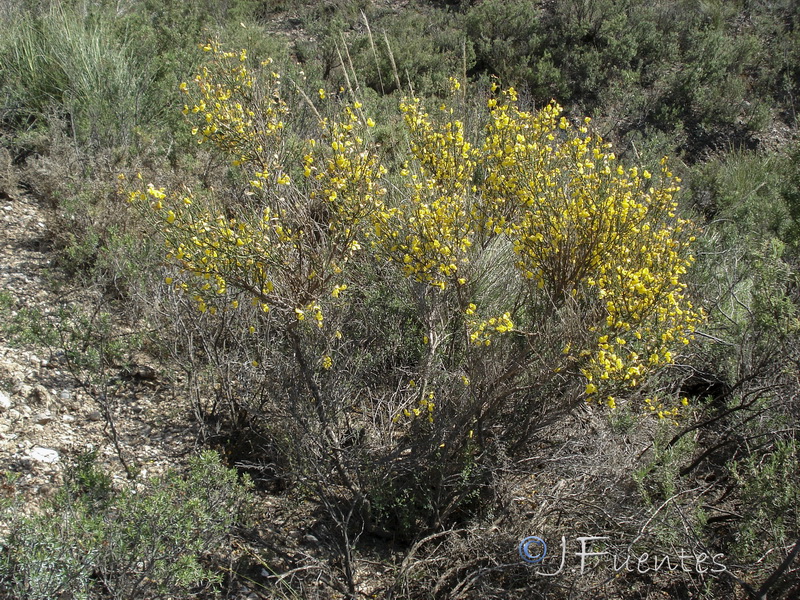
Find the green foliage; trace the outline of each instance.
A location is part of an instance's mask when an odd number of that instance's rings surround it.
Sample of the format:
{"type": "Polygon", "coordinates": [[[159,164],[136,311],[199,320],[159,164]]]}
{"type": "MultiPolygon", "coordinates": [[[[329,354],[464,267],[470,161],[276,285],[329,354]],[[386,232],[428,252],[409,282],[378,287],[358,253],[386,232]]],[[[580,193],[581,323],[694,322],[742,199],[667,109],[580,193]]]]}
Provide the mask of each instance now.
{"type": "Polygon", "coordinates": [[[749,240],[756,244],[773,237],[784,242],[788,241],[793,222],[789,206],[783,195],[784,189],[791,180],[786,177],[786,172],[790,167],[790,159],[779,152],[761,153],[742,151],[732,151],[698,165],[693,169],[690,180],[690,188],[694,204],[716,231],[722,233],[729,244],[740,244],[749,240]]]}
{"type": "Polygon", "coordinates": [[[772,442],[764,448],[754,448],[752,454],[740,460],[730,462],[729,467],[731,476],[740,487],[739,493],[740,503],[737,508],[738,517],[730,545],[730,552],[740,562],[753,566],[751,577],[756,580],[770,581],[770,592],[776,597],[791,597],[797,583],[797,570],[793,563],[780,567],[800,536],[800,483],[797,478],[800,467],[797,440],[778,433],[772,442]]]}
{"type": "Polygon", "coordinates": [[[696,277],[707,298],[706,305],[711,307],[709,329],[715,335],[736,347],[744,361],[733,358],[723,345],[712,345],[707,350],[720,355],[708,359],[731,387],[738,386],[740,381],[780,371],[779,364],[792,360],[795,350],[784,345],[798,332],[795,255],[792,248],[798,226],[791,203],[793,181],[783,175],[792,168],[787,156],[777,153],[734,152],[694,168],[690,185],[694,204],[708,221],[696,277]]]}
{"type": "Polygon", "coordinates": [[[414,94],[421,96],[442,95],[448,88],[448,79],[455,74],[460,77],[474,66],[474,56],[471,45],[467,43],[458,15],[444,12],[421,13],[411,11],[395,16],[387,15],[382,19],[375,19],[369,22],[373,35],[362,35],[352,42],[350,51],[355,69],[363,84],[383,94],[393,93],[397,88],[397,78],[403,91],[412,89],[414,94]]]}
{"type": "MultiPolygon", "coordinates": [[[[13,0],[0,6],[0,141],[0,197],[30,192],[53,209],[49,222],[62,267],[116,301],[89,309],[31,309],[0,292],[0,326],[9,343],[57,347],[113,424],[113,405],[123,388],[113,374],[145,340],[134,331],[118,335],[111,311],[125,306],[131,327],[157,329],[159,348],[183,369],[205,433],[230,441],[229,452],[249,463],[262,484],[301,485],[327,508],[344,550],[336,562],[346,574],[362,531],[408,543],[451,527],[469,527],[467,553],[447,555],[447,544],[416,545],[402,569],[444,596],[507,597],[509,570],[486,575],[485,564],[506,564],[509,543],[485,545],[485,514],[530,521],[513,507],[533,489],[527,478],[564,481],[558,459],[533,462],[552,442],[564,415],[622,371],[608,361],[592,372],[589,355],[638,353],[658,335],[603,337],[610,297],[594,298],[592,285],[568,289],[569,266],[613,264],[622,253],[605,250],[584,262],[574,249],[599,247],[576,203],[610,197],[567,178],[568,161],[550,171],[558,198],[545,194],[546,166],[515,170],[516,141],[486,111],[490,75],[519,89],[518,112],[560,101],[570,123],[576,114],[592,114],[594,128],[615,144],[614,153],[657,174],[662,156],[679,152],[689,205],[701,216],[696,265],[681,277],[710,318],[669,369],[641,379],[654,412],[687,396],[695,406],[665,426],[634,478],[641,494],[625,504],[619,530],[650,527],[664,546],[700,543],[762,565],[750,574],[765,580],[796,532],[796,465],[798,332],[797,258],[800,241],[800,149],[786,142],[794,135],[800,80],[800,5],[794,1],[539,0],[383,3],[360,0],[304,1],[13,0]],[[272,56],[287,117],[281,139],[256,165],[233,164],[189,140],[178,84],[191,81],[202,57],[197,46],[216,34],[234,49],[248,47],[247,67],[272,56]],[[183,252],[207,241],[233,250],[228,280],[196,259],[191,278],[178,274],[188,261],[163,265],[162,239],[126,207],[115,180],[120,170],[172,190],[157,213],[164,221],[190,214],[203,235],[186,229],[183,252]],[[507,168],[493,199],[527,198],[532,204],[499,211],[504,233],[476,232],[459,208],[489,196],[488,176],[507,168]],[[344,191],[369,193],[374,183],[399,241],[376,248],[375,218],[347,228],[360,205],[343,201],[344,191]],[[242,264],[265,257],[277,292],[258,288],[260,306],[250,306],[242,264]],[[431,231],[459,233],[472,244],[453,263],[434,247],[431,231]],[[347,164],[385,166],[377,180],[341,188],[347,164]],[[452,75],[462,87],[449,101],[455,116],[438,111],[452,75]],[[412,90],[419,99],[397,114],[398,95],[412,90]],[[503,142],[475,158],[488,132],[503,142]],[[413,176],[421,184],[416,211],[409,210],[413,176]],[[534,234],[572,214],[541,243],[534,234]],[[452,164],[472,173],[463,180],[446,175],[452,164]],[[192,295],[173,294],[169,288],[193,282],[192,295]],[[670,523],[678,517],[690,526],[681,534],[670,523]],[[485,594],[477,588],[495,577],[496,588],[485,594]],[[491,165],[491,150],[510,160],[491,165]]],[[[173,545],[192,545],[155,514],[175,512],[186,522],[174,483],[167,499],[146,484],[144,497],[118,492],[88,457],[69,474],[54,511],[70,519],[17,519],[17,555],[5,546],[6,591],[24,597],[99,596],[99,572],[121,596],[135,587],[130,575],[145,561],[131,549],[138,538],[114,516],[127,511],[150,541],[163,530],[173,545]],[[108,560],[99,539],[117,549],[108,560]]],[[[599,400],[618,407],[608,412],[608,425],[621,443],[648,444],[652,423],[641,416],[640,395],[623,383],[599,400]]],[[[593,523],[607,528],[620,509],[606,477],[615,467],[583,464],[567,499],[599,491],[609,504],[593,523]]],[[[196,564],[201,552],[172,565],[147,563],[181,597],[203,578],[196,564]]],[[[735,596],[715,578],[670,588],[682,572],[652,582],[672,594],[735,596]]],[[[559,523],[584,527],[593,508],[582,504],[580,513],[560,508],[559,523]]],[[[129,594],[158,598],[156,577],[129,594]]],[[[270,92],[260,95],[263,106],[280,106],[270,92]]],[[[644,238],[629,248],[654,246],[644,238]]]]}
{"type": "MultiPolygon", "coordinates": [[[[469,442],[454,452],[441,448],[427,455],[425,463],[412,456],[384,466],[379,463],[363,479],[366,498],[369,502],[372,530],[399,543],[410,543],[419,537],[420,532],[434,531],[446,523],[457,522],[479,513],[487,509],[484,494],[491,476],[488,470],[492,467],[489,463],[478,458],[480,450],[476,439],[471,438],[469,442]]],[[[412,453],[420,450],[412,445],[412,453]]]]}
{"type": "Polygon", "coordinates": [[[115,36],[112,22],[107,15],[85,14],[79,9],[55,3],[40,14],[26,13],[6,25],[6,34],[14,37],[6,41],[0,78],[9,97],[6,103],[20,108],[12,113],[17,124],[47,117],[51,110],[66,118],[71,134],[87,144],[130,145],[133,129],[154,117],[138,100],[151,81],[132,61],[130,45],[115,36]]]}
{"type": "Polygon", "coordinates": [[[60,500],[64,502],[78,502],[85,505],[93,510],[106,510],[109,504],[113,502],[115,494],[112,477],[97,465],[97,451],[88,451],[77,456],[72,463],[68,464],[64,474],[64,484],[60,492],[60,500]]]}
{"type": "Polygon", "coordinates": [[[788,159],[782,167],[781,190],[781,195],[787,209],[790,218],[787,225],[784,239],[789,245],[795,258],[800,256],[800,145],[796,144],[788,151],[788,159]]]}
{"type": "Polygon", "coordinates": [[[769,548],[783,544],[785,540],[796,539],[800,534],[800,484],[797,480],[797,474],[800,470],[797,440],[780,440],[767,452],[757,452],[745,459],[732,463],[730,467],[733,477],[741,487],[741,511],[743,518],[738,528],[737,554],[741,561],[757,561],[769,548]]]}
{"type": "Polygon", "coordinates": [[[141,2],[120,8],[113,2],[85,0],[67,3],[42,2],[21,8],[14,3],[5,15],[7,35],[0,36],[0,52],[5,57],[0,77],[6,84],[6,117],[27,128],[29,118],[42,118],[55,104],[70,122],[70,133],[95,143],[141,144],[134,132],[155,131],[160,124],[177,133],[179,122],[169,108],[175,101],[175,87],[197,64],[196,42],[213,33],[223,33],[230,43],[246,45],[255,56],[287,57],[287,46],[262,30],[275,17],[289,18],[302,33],[294,39],[294,51],[310,78],[338,86],[346,84],[342,66],[352,64],[351,78],[384,94],[409,85],[420,95],[442,92],[447,76],[466,71],[472,76],[499,75],[504,83],[527,89],[542,104],[554,98],[568,107],[603,118],[628,147],[629,137],[661,131],[672,138],[672,147],[695,159],[726,144],[756,144],[776,115],[791,124],[796,110],[798,49],[797,7],[789,1],[765,4],[697,3],[676,0],[656,3],[633,0],[563,0],[547,3],[524,0],[462,3],[460,12],[417,4],[398,13],[366,2],[267,4],[246,0],[225,3],[141,2]]]}
{"type": "Polygon", "coordinates": [[[546,36],[546,25],[542,22],[543,12],[536,3],[525,0],[515,0],[510,2],[489,0],[478,4],[466,14],[466,30],[475,52],[477,69],[497,75],[507,85],[528,86],[536,99],[541,102],[546,102],[553,98],[563,101],[569,101],[567,84],[560,69],[555,64],[552,50],[543,48],[546,36]]]}
{"type": "Polygon", "coordinates": [[[695,442],[688,436],[682,438],[676,443],[669,443],[672,432],[671,428],[661,426],[653,441],[653,446],[646,462],[638,471],[633,474],[633,478],[645,503],[649,506],[655,508],[662,502],[672,499],[679,492],[683,489],[680,472],[685,463],[695,450],[695,442]]]}
{"type": "Polygon", "coordinates": [[[10,344],[14,346],[21,346],[33,344],[55,344],[58,338],[57,334],[49,325],[46,317],[40,310],[33,308],[17,307],[13,297],[7,293],[2,293],[0,297],[0,317],[2,321],[0,328],[10,344]]]}
{"type": "Polygon", "coordinates": [[[129,211],[123,206],[113,211],[108,209],[116,200],[112,192],[94,182],[84,182],[82,191],[65,190],[59,201],[59,211],[50,218],[54,231],[53,240],[57,266],[72,276],[83,281],[89,286],[96,286],[110,299],[117,300],[143,294],[150,284],[151,276],[141,270],[141,265],[154,262],[156,249],[154,244],[144,237],[140,227],[131,222],[129,211]]]}
{"type": "Polygon", "coordinates": [[[538,102],[543,103],[554,97],[564,104],[603,118],[627,146],[627,135],[652,128],[673,135],[673,146],[695,159],[706,149],[743,141],[769,124],[769,109],[758,92],[761,85],[758,74],[771,57],[769,46],[779,37],[767,25],[752,24],[743,31],[738,9],[729,3],[643,2],[636,0],[561,0],[547,4],[522,0],[506,2],[488,0],[471,8],[466,16],[467,30],[475,49],[478,69],[499,75],[505,82],[527,87],[538,102]],[[680,139],[683,131],[688,132],[688,138],[680,139]]]}
{"type": "Polygon", "coordinates": [[[115,598],[164,598],[182,595],[216,584],[221,578],[204,563],[208,553],[221,551],[232,527],[240,522],[248,498],[248,483],[239,481],[237,473],[221,465],[216,454],[208,452],[193,459],[185,476],[172,473],[146,482],[141,490],[114,490],[110,478],[96,466],[92,455],[81,456],[67,474],[65,485],[42,514],[27,517],[6,508],[10,529],[2,542],[0,558],[0,590],[20,600],[47,599],[57,597],[92,598],[108,595],[115,598]]]}
{"type": "Polygon", "coordinates": [[[49,0],[16,8],[4,16],[3,32],[0,36],[0,77],[5,95],[2,122],[23,130],[39,120],[57,128],[63,122],[66,132],[78,143],[96,148],[117,148],[123,151],[146,151],[150,136],[159,136],[164,145],[172,142],[163,135],[178,131],[179,120],[173,108],[178,99],[177,84],[190,72],[198,60],[197,42],[230,24],[233,40],[242,30],[240,23],[250,20],[258,4],[251,0],[240,0],[223,4],[215,2],[145,1],[122,6],[107,0],[76,0],[72,2],[53,2],[49,0]]]}
{"type": "Polygon", "coordinates": [[[623,435],[633,431],[640,422],[636,413],[629,409],[626,408],[613,411],[608,414],[608,419],[612,432],[618,435],[623,435]]]}
{"type": "Polygon", "coordinates": [[[113,322],[111,313],[97,308],[93,312],[74,305],[66,305],[45,313],[35,308],[22,308],[14,311],[15,304],[11,294],[2,294],[0,298],[0,315],[3,319],[2,329],[10,342],[19,346],[30,345],[45,346],[55,353],[63,353],[75,375],[84,374],[93,381],[101,377],[110,365],[124,365],[132,352],[141,348],[143,337],[140,333],[121,333],[113,322]]]}

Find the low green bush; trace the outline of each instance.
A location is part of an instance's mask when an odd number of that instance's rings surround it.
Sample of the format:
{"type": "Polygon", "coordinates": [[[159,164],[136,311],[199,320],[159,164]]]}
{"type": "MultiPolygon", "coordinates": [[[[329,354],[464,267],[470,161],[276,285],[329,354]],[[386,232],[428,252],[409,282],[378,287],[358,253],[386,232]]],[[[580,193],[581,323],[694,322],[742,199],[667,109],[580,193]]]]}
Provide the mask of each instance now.
{"type": "Polygon", "coordinates": [[[235,470],[224,468],[215,452],[206,452],[192,460],[185,476],[174,472],[141,483],[140,489],[115,490],[109,476],[96,466],[93,455],[80,457],[67,473],[64,487],[37,513],[25,517],[12,505],[5,508],[8,531],[0,542],[0,592],[20,600],[44,600],[58,597],[85,598],[149,599],[182,596],[218,584],[222,577],[214,568],[214,553],[222,551],[233,527],[242,521],[248,500],[249,482],[241,481],[235,470]]]}

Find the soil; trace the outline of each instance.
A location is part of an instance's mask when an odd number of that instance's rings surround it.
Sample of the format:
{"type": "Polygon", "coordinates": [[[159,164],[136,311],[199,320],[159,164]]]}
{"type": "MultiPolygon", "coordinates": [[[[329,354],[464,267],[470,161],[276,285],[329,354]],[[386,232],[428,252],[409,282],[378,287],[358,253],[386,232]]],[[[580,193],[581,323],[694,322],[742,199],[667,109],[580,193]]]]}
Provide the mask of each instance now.
{"type": "Polygon", "coordinates": [[[128,478],[125,465],[137,469],[139,478],[154,475],[174,467],[179,469],[197,442],[191,424],[180,416],[185,413],[155,369],[144,357],[140,365],[106,368],[105,378],[109,386],[91,385],[77,372],[60,350],[24,340],[26,323],[32,318],[56,321],[58,310],[71,304],[91,302],[90,293],[72,284],[52,263],[45,212],[30,196],[22,195],[2,201],[3,240],[0,244],[0,287],[3,291],[3,321],[0,325],[0,471],[17,472],[16,491],[33,504],[52,493],[59,483],[63,468],[80,454],[95,451],[100,463],[120,482],[128,478]],[[116,430],[119,448],[113,442],[112,430],[116,430]],[[108,402],[102,401],[104,391],[108,402]]]}
{"type": "MultiPolygon", "coordinates": [[[[191,406],[161,365],[144,354],[136,356],[133,364],[105,367],[104,382],[84,380],[56,344],[51,347],[34,341],[30,323],[45,320],[58,324],[60,309],[78,304],[90,306],[97,301],[92,292],[71,279],[55,265],[45,209],[34,198],[22,193],[0,198],[1,235],[0,240],[0,485],[0,494],[15,495],[23,512],[40,511],[61,485],[64,473],[80,455],[94,451],[98,465],[111,475],[117,487],[135,485],[168,470],[183,470],[192,454],[204,448],[191,406]],[[129,470],[136,473],[133,482],[129,476],[129,470]]],[[[335,538],[311,501],[290,491],[274,495],[260,489],[255,498],[250,526],[233,537],[230,548],[212,560],[245,576],[228,580],[222,597],[247,600],[275,597],[275,592],[301,593],[304,598],[344,598],[342,588],[330,566],[337,553],[335,538]]],[[[368,596],[387,582],[367,561],[358,568],[360,591],[368,596]]],[[[118,322],[116,331],[125,332],[125,323],[118,322]]],[[[386,560],[387,548],[375,549],[386,560]]]]}

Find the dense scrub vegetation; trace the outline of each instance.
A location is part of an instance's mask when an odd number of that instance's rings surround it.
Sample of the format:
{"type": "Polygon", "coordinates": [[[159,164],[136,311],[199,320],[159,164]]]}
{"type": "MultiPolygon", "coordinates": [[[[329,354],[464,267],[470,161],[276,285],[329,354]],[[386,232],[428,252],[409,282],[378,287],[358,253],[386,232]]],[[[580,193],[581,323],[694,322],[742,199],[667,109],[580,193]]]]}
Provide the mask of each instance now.
{"type": "MultiPolygon", "coordinates": [[[[0,41],[0,193],[12,197],[20,186],[47,204],[60,267],[101,292],[108,309],[141,332],[142,344],[181,385],[207,444],[224,449],[231,465],[250,472],[260,493],[312,504],[324,552],[289,570],[267,540],[248,540],[262,575],[245,575],[269,596],[328,597],[333,595],[437,598],[574,597],[783,598],[798,594],[800,539],[798,281],[800,199],[796,107],[800,83],[800,8],[792,1],[587,0],[384,3],[350,0],[334,2],[44,1],[3,5],[0,41]],[[579,537],[597,536],[584,572],[557,575],[561,536],[568,561],[581,549],[579,537]],[[532,566],[528,555],[517,544],[531,534],[550,542],[548,561],[532,566]]],[[[177,516],[168,546],[182,562],[174,570],[154,563],[139,594],[209,593],[216,576],[197,561],[232,523],[218,516],[179,552],[186,529],[220,508],[202,504],[209,484],[168,479],[162,494],[112,496],[94,467],[84,465],[108,510],[92,520],[73,480],[54,509],[91,524],[91,532],[56,531],[46,519],[16,519],[2,549],[0,590],[17,598],[69,593],[112,598],[117,584],[130,593],[125,565],[63,560],[63,580],[30,578],[42,556],[21,547],[40,529],[52,546],[109,540],[130,551],[120,519],[149,518],[150,503],[177,516]],[[197,514],[174,505],[176,492],[196,498],[197,514]]],[[[194,468],[219,477],[220,497],[237,507],[246,491],[208,455],[194,468]]]]}

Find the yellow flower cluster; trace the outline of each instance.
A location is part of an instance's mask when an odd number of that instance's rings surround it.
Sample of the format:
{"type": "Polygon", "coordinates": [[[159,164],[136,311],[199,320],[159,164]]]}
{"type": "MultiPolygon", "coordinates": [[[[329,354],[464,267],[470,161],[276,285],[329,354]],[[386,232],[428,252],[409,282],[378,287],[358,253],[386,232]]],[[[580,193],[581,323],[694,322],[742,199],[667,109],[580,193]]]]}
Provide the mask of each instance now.
{"type": "MultiPolygon", "coordinates": [[[[254,166],[255,177],[250,184],[259,188],[264,180],[271,176],[286,183],[288,175],[280,171],[280,157],[276,154],[288,109],[280,94],[281,81],[280,75],[273,71],[256,86],[256,79],[247,66],[247,53],[243,50],[238,53],[224,51],[217,42],[212,41],[203,46],[203,50],[211,55],[210,66],[203,66],[200,73],[195,77],[196,91],[190,89],[186,82],[179,87],[190,99],[182,110],[192,123],[192,134],[198,137],[198,143],[209,142],[230,154],[235,165],[248,163],[254,166]],[[277,167],[278,173],[270,172],[277,167]]],[[[270,65],[271,59],[261,63],[262,70],[270,65]]]]}
{"type": "MultiPolygon", "coordinates": [[[[691,333],[703,316],[686,297],[685,273],[691,264],[689,223],[676,217],[677,180],[669,171],[664,160],[659,178],[639,168],[624,169],[606,142],[588,132],[589,118],[576,129],[562,115],[561,107],[553,103],[536,113],[520,110],[513,87],[488,100],[489,118],[483,138],[475,146],[465,139],[463,123],[451,117],[453,110],[442,105],[443,118],[433,119],[415,98],[400,104],[409,133],[413,165],[401,170],[407,193],[391,210],[376,212],[375,243],[410,276],[444,290],[450,285],[463,286],[469,282],[466,266],[495,237],[512,246],[519,274],[534,285],[531,294],[545,294],[556,306],[570,301],[585,317],[585,325],[594,336],[591,346],[575,350],[587,382],[586,393],[590,397],[609,385],[637,386],[650,370],[672,362],[674,348],[689,341],[691,333]]],[[[470,302],[465,311],[470,344],[490,345],[489,334],[511,332],[517,319],[512,313],[482,321],[472,318],[476,306],[470,302]]]]}
{"type": "Polygon", "coordinates": [[[410,135],[410,151],[415,161],[413,165],[406,163],[400,174],[404,181],[404,194],[401,202],[390,208],[376,213],[374,220],[375,247],[382,247],[390,259],[399,264],[405,274],[443,290],[450,284],[463,284],[465,280],[458,271],[467,263],[475,225],[469,210],[469,201],[475,190],[472,181],[475,168],[476,151],[464,137],[463,124],[458,120],[435,124],[422,108],[418,99],[401,102],[400,108],[410,135]]]}
{"type": "Polygon", "coordinates": [[[337,299],[346,288],[341,275],[350,257],[362,247],[366,228],[372,227],[372,213],[381,207],[386,188],[380,183],[385,171],[367,134],[375,122],[364,115],[360,103],[345,106],[339,119],[319,119],[316,138],[307,139],[299,155],[289,152],[283,122],[290,112],[281,95],[281,75],[270,68],[270,59],[251,72],[245,52],[226,52],[214,41],[203,47],[211,58],[195,78],[196,90],[184,83],[180,87],[192,100],[183,108],[200,143],[209,142],[229,156],[233,164],[245,173],[250,187],[245,205],[221,206],[213,198],[197,202],[191,194],[167,196],[163,190],[141,189],[131,192],[131,200],[142,201],[147,195],[160,221],[170,259],[195,279],[177,285],[194,294],[200,311],[217,311],[221,300],[237,307],[241,295],[266,310],[277,307],[296,320],[311,322],[322,328],[325,319],[321,298],[337,299]],[[289,173],[302,172],[295,182],[289,173]]]}
{"type": "Polygon", "coordinates": [[[359,239],[363,239],[364,229],[370,226],[372,214],[383,206],[382,198],[388,193],[381,181],[387,171],[379,159],[375,148],[366,137],[370,119],[364,118],[361,104],[356,102],[351,106],[345,106],[341,120],[332,122],[322,121],[322,141],[309,140],[308,149],[303,158],[303,171],[310,184],[309,199],[320,203],[326,213],[328,234],[336,245],[351,251],[361,249],[359,239]]]}
{"type": "MultiPolygon", "coordinates": [[[[491,317],[484,321],[467,319],[467,325],[469,332],[469,337],[470,343],[480,346],[481,345],[487,346],[491,345],[491,333],[505,333],[511,331],[514,325],[510,317],[510,313],[507,312],[499,317],[491,317]]],[[[471,303],[470,308],[474,307],[471,303]]]]}
{"type": "MultiPolygon", "coordinates": [[[[389,186],[379,147],[372,138],[373,119],[366,116],[359,101],[343,107],[334,119],[320,119],[311,138],[287,135],[285,122],[291,115],[281,95],[281,77],[266,62],[251,72],[245,52],[225,52],[214,42],[204,46],[211,59],[195,79],[196,91],[180,86],[192,98],[184,109],[196,136],[225,152],[249,180],[248,203],[221,206],[218,200],[141,185],[130,193],[132,201],[150,206],[164,235],[167,257],[186,277],[170,277],[168,282],[193,295],[201,312],[233,308],[247,300],[267,311],[278,308],[295,327],[299,321],[325,328],[325,307],[339,300],[347,287],[349,260],[368,240],[376,253],[398,267],[406,276],[436,289],[456,313],[465,351],[494,352],[500,335],[532,340],[545,319],[567,306],[582,322],[582,335],[559,342],[558,360],[585,383],[585,395],[615,407],[613,388],[639,385],[650,371],[670,363],[703,316],[688,300],[684,279],[690,264],[691,224],[676,217],[677,182],[664,161],[659,174],[620,165],[607,142],[589,132],[588,119],[575,128],[554,102],[536,113],[520,110],[515,89],[492,90],[485,129],[469,140],[464,125],[445,104],[432,117],[417,98],[399,104],[408,134],[407,160],[389,186]],[[486,301],[471,269],[489,247],[502,250],[515,300],[486,301]],[[544,318],[533,306],[551,306],[557,309],[544,318]]],[[[433,398],[425,395],[407,416],[434,415],[433,398]]],[[[318,363],[325,371],[335,364],[327,352],[318,363]]],[[[325,102],[329,96],[322,89],[314,96],[325,102]]]]}
{"type": "MultiPolygon", "coordinates": [[[[667,406],[659,398],[648,398],[650,397],[644,399],[644,405],[645,409],[650,411],[660,419],[673,419],[673,423],[678,426],[678,422],[674,420],[677,419],[680,413],[680,409],[677,405],[667,406]]],[[[679,403],[683,406],[688,405],[688,398],[681,398],[679,403]]]]}
{"type": "MultiPolygon", "coordinates": [[[[488,101],[489,119],[481,150],[481,167],[486,175],[480,186],[481,197],[479,202],[475,204],[473,216],[486,236],[510,234],[517,245],[525,242],[524,236],[525,230],[520,228],[521,211],[534,205],[537,199],[547,201],[547,197],[555,188],[551,179],[554,171],[551,166],[551,159],[558,146],[555,134],[559,125],[564,129],[568,126],[565,119],[559,119],[561,108],[554,103],[535,114],[519,110],[516,91],[511,88],[501,93],[501,101],[494,97],[488,101]]],[[[532,231],[535,240],[546,232],[532,231]]],[[[533,277],[535,272],[529,271],[526,276],[533,277]]],[[[492,91],[497,92],[497,85],[492,85],[492,91]]],[[[573,167],[565,165],[569,174],[573,167]]]]}
{"type": "Polygon", "coordinates": [[[146,190],[136,189],[129,193],[129,201],[141,204],[148,201],[159,219],[166,246],[166,258],[178,266],[184,272],[195,276],[195,281],[176,282],[170,277],[167,282],[186,292],[192,292],[200,311],[214,313],[222,307],[238,308],[241,292],[247,292],[254,304],[260,305],[265,311],[270,310],[266,300],[275,287],[271,273],[280,262],[281,241],[275,232],[268,209],[258,223],[242,222],[211,211],[206,207],[199,208],[192,195],[167,194],[162,190],[149,186],[146,190]]]}
{"type": "Polygon", "coordinates": [[[393,417],[393,422],[398,423],[403,417],[408,418],[417,418],[423,416],[426,418],[427,422],[432,423],[434,422],[434,413],[436,406],[434,401],[435,397],[435,392],[430,392],[417,401],[417,406],[410,408],[405,408],[393,417]]]}

